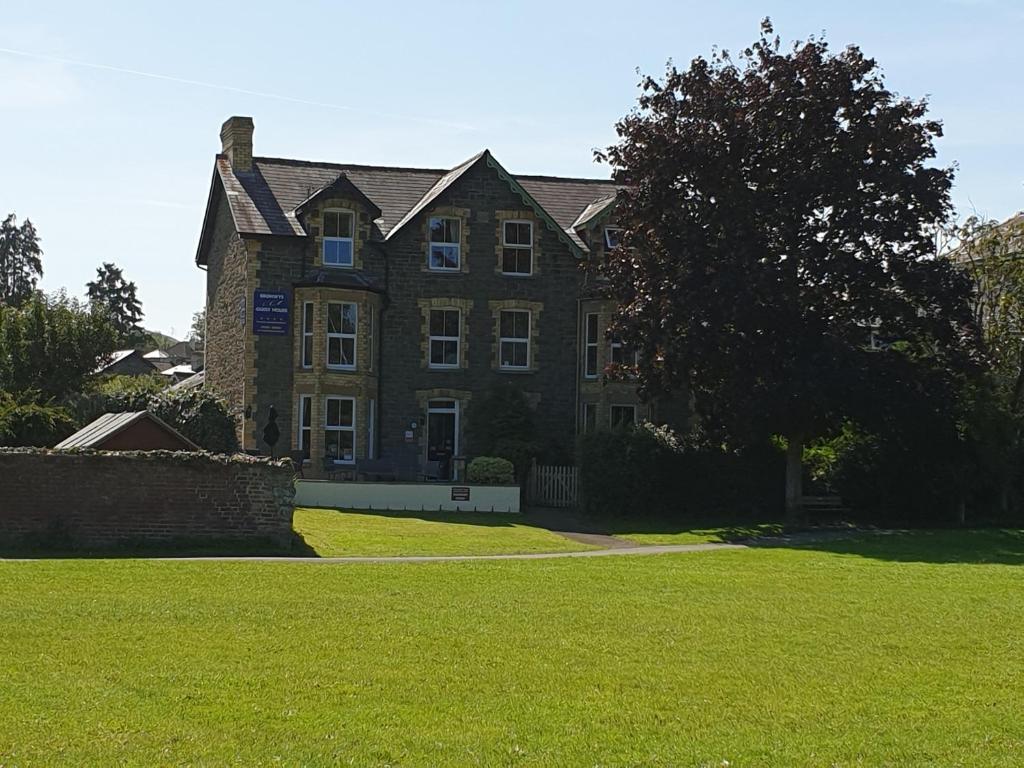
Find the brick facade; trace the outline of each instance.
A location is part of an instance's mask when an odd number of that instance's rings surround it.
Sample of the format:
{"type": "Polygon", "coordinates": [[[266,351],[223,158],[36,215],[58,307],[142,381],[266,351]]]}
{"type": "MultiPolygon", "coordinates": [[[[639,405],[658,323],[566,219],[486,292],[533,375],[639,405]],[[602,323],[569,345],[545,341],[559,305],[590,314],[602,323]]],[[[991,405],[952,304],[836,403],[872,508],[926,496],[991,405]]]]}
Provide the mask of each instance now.
{"type": "Polygon", "coordinates": [[[6,545],[59,542],[71,546],[104,546],[121,543],[239,540],[288,543],[292,535],[293,470],[289,462],[161,451],[103,453],[50,451],[34,449],[0,449],[0,542],[6,545]]]}

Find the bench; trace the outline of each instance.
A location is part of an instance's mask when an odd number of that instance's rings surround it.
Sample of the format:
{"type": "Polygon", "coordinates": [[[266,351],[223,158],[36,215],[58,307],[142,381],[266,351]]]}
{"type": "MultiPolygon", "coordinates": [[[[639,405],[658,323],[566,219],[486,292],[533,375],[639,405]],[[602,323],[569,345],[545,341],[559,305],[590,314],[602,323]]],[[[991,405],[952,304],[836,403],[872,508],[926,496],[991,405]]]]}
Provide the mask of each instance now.
{"type": "Polygon", "coordinates": [[[801,498],[801,508],[805,516],[819,518],[837,519],[849,511],[840,496],[831,495],[829,496],[805,496],[801,498]]]}

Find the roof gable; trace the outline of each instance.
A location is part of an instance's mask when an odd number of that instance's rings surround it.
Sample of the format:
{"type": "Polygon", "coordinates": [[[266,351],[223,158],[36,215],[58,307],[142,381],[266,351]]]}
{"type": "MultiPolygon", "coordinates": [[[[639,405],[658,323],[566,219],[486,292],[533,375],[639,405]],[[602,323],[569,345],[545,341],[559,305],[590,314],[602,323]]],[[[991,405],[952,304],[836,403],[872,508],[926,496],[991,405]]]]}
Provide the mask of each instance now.
{"type": "Polygon", "coordinates": [[[83,448],[92,448],[105,442],[141,420],[148,420],[193,450],[202,450],[197,445],[160,419],[146,410],[136,412],[106,413],[56,445],[56,449],[83,448]]]}
{"type": "Polygon", "coordinates": [[[354,198],[358,200],[368,209],[371,219],[378,219],[383,211],[355,184],[354,184],[343,171],[334,181],[322,187],[304,200],[293,209],[295,214],[300,216],[318,200],[333,196],[338,196],[354,198]]]}

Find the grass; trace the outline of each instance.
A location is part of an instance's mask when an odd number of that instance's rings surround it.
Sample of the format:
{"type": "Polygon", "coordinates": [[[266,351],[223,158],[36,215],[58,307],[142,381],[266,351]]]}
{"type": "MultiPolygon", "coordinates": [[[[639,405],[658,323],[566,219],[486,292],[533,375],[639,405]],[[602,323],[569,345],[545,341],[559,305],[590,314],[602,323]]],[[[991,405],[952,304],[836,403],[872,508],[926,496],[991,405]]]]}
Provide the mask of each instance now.
{"type": "Polygon", "coordinates": [[[624,521],[613,525],[612,535],[646,545],[673,544],[713,543],[730,542],[762,536],[778,535],[783,529],[782,523],[767,523],[759,524],[745,523],[732,526],[686,527],[680,528],[679,524],[656,522],[645,523],[634,521],[624,521]]]}
{"type": "Polygon", "coordinates": [[[525,524],[520,515],[495,513],[421,513],[355,512],[324,509],[297,508],[294,515],[295,530],[315,554],[322,557],[358,555],[368,556],[499,554],[580,551],[594,547],[573,541],[544,529],[525,524]]]}
{"type": "Polygon", "coordinates": [[[0,766],[36,765],[691,766],[1016,766],[1024,749],[1024,534],[992,531],[894,535],[816,545],[664,555],[527,561],[339,565],[121,560],[0,562],[0,766]]]}

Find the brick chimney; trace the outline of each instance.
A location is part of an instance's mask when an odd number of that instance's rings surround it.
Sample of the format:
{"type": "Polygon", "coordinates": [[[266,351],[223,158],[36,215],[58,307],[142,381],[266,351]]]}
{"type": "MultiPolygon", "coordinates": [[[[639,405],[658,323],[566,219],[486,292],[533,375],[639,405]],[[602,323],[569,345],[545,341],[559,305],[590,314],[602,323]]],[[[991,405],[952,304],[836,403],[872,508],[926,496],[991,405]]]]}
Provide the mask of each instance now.
{"type": "Polygon", "coordinates": [[[252,118],[247,116],[232,116],[225,121],[220,132],[220,136],[222,143],[222,152],[228,159],[234,171],[248,172],[252,170],[253,138],[254,127],[252,118]]]}

